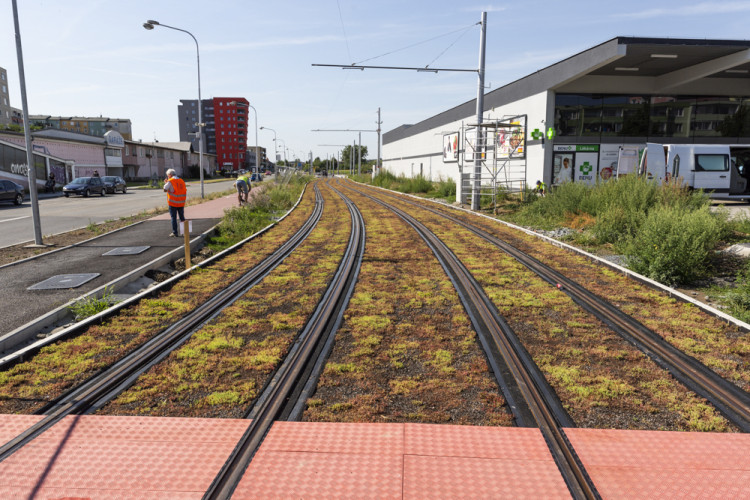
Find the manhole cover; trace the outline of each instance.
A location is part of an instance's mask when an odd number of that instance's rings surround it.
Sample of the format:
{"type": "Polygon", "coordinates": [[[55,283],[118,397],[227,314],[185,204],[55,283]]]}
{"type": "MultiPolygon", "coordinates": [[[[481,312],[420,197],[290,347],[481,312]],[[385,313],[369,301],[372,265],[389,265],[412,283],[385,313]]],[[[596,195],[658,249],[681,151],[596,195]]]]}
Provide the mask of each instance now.
{"type": "Polygon", "coordinates": [[[136,255],[141,253],[145,251],[151,247],[149,246],[135,246],[133,247],[119,247],[111,250],[103,254],[103,256],[117,256],[136,255]]]}
{"type": "Polygon", "coordinates": [[[57,289],[76,288],[101,275],[98,273],[87,273],[85,274],[69,274],[57,275],[29,287],[28,290],[38,290],[57,289]]]}

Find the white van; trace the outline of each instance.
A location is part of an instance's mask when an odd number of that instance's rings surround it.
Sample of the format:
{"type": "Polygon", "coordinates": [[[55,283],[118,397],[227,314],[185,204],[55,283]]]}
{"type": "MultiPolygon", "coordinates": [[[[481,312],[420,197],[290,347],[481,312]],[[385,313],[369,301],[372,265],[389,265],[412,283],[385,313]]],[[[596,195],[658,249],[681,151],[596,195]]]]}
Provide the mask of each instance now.
{"type": "Polygon", "coordinates": [[[659,182],[665,180],[681,178],[686,185],[692,188],[710,191],[711,198],[724,199],[745,199],[750,201],[750,145],[665,144],[647,143],[646,149],[642,155],[638,171],[642,175],[659,182]]]}

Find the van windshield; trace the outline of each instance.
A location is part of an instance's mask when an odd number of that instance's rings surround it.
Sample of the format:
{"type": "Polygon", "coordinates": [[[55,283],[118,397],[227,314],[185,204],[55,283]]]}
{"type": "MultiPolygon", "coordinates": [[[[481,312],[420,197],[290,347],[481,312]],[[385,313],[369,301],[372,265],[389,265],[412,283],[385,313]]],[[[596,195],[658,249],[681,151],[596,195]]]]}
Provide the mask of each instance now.
{"type": "Polygon", "coordinates": [[[720,154],[695,154],[695,171],[729,171],[729,160],[728,155],[720,154]]]}

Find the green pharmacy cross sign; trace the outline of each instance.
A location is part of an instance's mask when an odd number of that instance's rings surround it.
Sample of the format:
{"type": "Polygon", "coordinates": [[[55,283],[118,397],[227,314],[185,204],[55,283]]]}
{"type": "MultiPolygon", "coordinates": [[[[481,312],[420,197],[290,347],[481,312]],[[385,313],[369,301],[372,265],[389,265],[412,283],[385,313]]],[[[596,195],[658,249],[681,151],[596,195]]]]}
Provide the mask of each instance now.
{"type": "Polygon", "coordinates": [[[593,169],[593,166],[587,161],[580,166],[580,172],[584,175],[589,175],[593,169]]]}
{"type": "Polygon", "coordinates": [[[555,129],[550,127],[547,130],[546,136],[548,140],[552,140],[554,138],[555,134],[555,129]]]}
{"type": "Polygon", "coordinates": [[[543,138],[543,135],[541,131],[537,128],[532,131],[531,136],[534,140],[539,140],[543,138]]]}

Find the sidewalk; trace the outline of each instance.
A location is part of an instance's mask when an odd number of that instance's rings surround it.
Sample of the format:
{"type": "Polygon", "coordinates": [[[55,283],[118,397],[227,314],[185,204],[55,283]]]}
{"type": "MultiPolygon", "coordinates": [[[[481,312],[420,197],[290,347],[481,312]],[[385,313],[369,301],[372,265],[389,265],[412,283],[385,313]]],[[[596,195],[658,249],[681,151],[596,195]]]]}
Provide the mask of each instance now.
{"type": "MultiPolygon", "coordinates": [[[[182,256],[183,238],[169,238],[171,227],[169,214],[164,214],[153,218],[86,241],[79,244],[43,254],[37,257],[0,267],[0,294],[5,298],[0,304],[0,353],[8,349],[7,334],[33,322],[52,311],[59,310],[70,301],[106,286],[110,287],[124,276],[141,269],[138,277],[147,270],[142,267],[157,268],[165,265],[164,258],[169,255],[167,262],[182,256]],[[33,290],[28,289],[56,275],[79,274],[85,273],[98,274],[93,279],[74,288],[64,288],[33,290]],[[123,247],[147,247],[141,253],[120,255],[103,255],[108,252],[123,247]]],[[[237,204],[235,195],[221,198],[185,208],[185,217],[193,221],[191,239],[194,248],[223,217],[224,210],[237,204]]],[[[124,284],[115,285],[115,292],[124,284]]]]}

